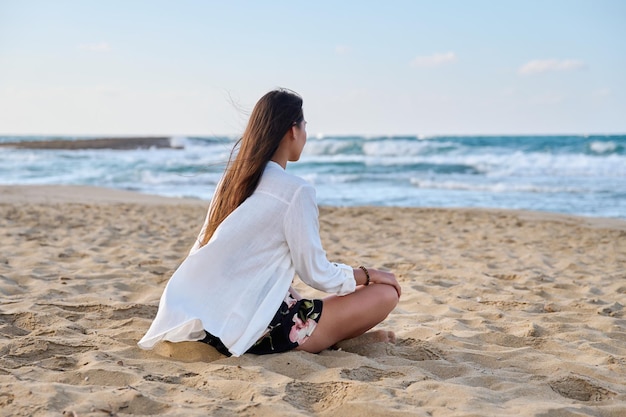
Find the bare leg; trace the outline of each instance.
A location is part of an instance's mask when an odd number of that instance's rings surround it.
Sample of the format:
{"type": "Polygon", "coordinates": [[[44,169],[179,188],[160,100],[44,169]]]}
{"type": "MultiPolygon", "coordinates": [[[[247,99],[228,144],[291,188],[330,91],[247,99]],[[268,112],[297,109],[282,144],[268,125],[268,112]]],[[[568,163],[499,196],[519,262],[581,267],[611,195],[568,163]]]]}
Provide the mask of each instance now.
{"type": "MultiPolygon", "coordinates": [[[[398,297],[396,289],[392,286],[383,284],[376,284],[365,287],[359,287],[354,293],[343,296],[331,296],[324,299],[322,315],[319,322],[310,338],[296,349],[317,353],[341,341],[361,335],[384,320],[398,303],[398,297]]],[[[395,337],[392,332],[376,332],[377,341],[390,341],[395,337]]]]}

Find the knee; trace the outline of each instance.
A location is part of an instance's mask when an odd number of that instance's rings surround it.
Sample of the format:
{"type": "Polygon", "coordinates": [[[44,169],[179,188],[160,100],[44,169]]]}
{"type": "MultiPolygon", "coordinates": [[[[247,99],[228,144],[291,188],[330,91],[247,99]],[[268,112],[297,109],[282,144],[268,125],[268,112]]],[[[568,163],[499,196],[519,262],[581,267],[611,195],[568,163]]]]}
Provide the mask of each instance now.
{"type": "Polygon", "coordinates": [[[399,301],[399,297],[397,292],[395,288],[389,285],[380,285],[380,297],[379,299],[380,303],[384,305],[390,313],[397,305],[399,301]]]}

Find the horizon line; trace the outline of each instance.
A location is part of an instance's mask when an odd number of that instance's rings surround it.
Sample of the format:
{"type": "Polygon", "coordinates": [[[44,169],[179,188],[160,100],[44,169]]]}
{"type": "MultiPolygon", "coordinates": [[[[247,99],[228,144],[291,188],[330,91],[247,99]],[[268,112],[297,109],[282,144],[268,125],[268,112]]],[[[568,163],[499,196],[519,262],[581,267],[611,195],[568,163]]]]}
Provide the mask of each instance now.
{"type": "MultiPolygon", "coordinates": [[[[408,136],[420,138],[451,137],[503,137],[536,136],[622,136],[626,135],[626,131],[621,132],[591,132],[577,133],[569,132],[551,133],[539,132],[531,133],[527,132],[521,133],[320,133],[308,133],[308,139],[320,139],[330,137],[408,137],[408,136]]],[[[0,133],[0,137],[57,137],[90,138],[143,138],[166,137],[170,138],[181,137],[222,137],[237,138],[241,136],[241,133],[178,133],[173,134],[167,133],[128,134],[120,133],[110,134],[104,133],[0,133]]]]}

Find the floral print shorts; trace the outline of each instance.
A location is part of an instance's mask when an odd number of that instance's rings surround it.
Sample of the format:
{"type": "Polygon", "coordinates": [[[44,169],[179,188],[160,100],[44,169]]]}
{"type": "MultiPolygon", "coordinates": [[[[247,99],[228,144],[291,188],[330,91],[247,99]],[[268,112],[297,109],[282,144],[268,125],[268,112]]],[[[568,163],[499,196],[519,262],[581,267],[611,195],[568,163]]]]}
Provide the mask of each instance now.
{"type": "Polygon", "coordinates": [[[312,300],[306,299],[296,300],[288,293],[269,325],[266,331],[247,352],[258,355],[284,352],[294,349],[306,341],[313,332],[321,316],[323,301],[318,299],[312,300]]]}

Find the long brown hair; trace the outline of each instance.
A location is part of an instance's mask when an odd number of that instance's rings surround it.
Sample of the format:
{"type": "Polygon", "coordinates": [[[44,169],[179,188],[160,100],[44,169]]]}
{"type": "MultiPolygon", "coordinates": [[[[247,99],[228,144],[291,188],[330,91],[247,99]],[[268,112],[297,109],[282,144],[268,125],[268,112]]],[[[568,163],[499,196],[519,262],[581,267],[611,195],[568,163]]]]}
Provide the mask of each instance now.
{"type": "Polygon", "coordinates": [[[201,240],[200,246],[204,246],[210,239],[221,222],[249,197],[255,191],[265,167],[277,150],[281,141],[290,128],[303,120],[302,99],[299,95],[292,91],[284,89],[277,89],[266,94],[256,103],[242,137],[235,144],[219,188],[214,195],[216,199],[211,206],[208,223],[201,240]]]}

